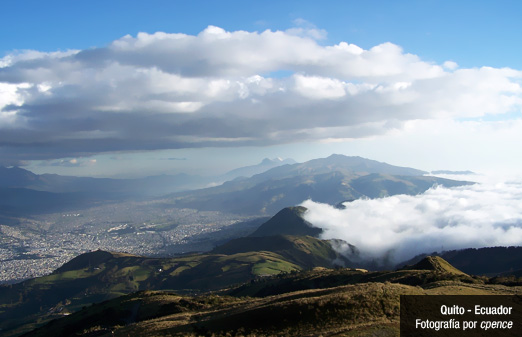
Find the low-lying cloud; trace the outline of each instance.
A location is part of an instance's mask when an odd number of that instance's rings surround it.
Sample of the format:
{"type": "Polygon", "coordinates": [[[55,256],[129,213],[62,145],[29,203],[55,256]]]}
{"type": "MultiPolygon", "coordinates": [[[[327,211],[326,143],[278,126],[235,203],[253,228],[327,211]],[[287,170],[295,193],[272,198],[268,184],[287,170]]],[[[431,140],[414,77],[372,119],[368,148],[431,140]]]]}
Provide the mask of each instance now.
{"type": "Polygon", "coordinates": [[[522,107],[521,70],[488,68],[460,69],[454,61],[436,64],[404,51],[400,46],[387,42],[367,49],[345,42],[325,46],[317,42],[327,33],[314,28],[256,32],[228,31],[210,25],[197,35],[158,33],[123,37],[104,47],[54,52],[25,51],[9,54],[0,59],[0,161],[12,163],[23,160],[72,158],[108,152],[205,147],[256,146],[328,139],[351,139],[379,135],[402,128],[405,122],[416,120],[478,117],[518,110],[522,107]]]}
{"type": "Polygon", "coordinates": [[[308,209],[304,217],[315,226],[324,229],[323,239],[342,239],[357,247],[363,260],[376,260],[382,263],[399,263],[422,253],[438,252],[456,249],[522,245],[522,182],[506,182],[504,183],[485,183],[454,188],[434,187],[420,195],[414,196],[401,195],[371,200],[360,200],[344,203],[346,209],[337,209],[329,205],[306,200],[302,205],[308,209]]]}

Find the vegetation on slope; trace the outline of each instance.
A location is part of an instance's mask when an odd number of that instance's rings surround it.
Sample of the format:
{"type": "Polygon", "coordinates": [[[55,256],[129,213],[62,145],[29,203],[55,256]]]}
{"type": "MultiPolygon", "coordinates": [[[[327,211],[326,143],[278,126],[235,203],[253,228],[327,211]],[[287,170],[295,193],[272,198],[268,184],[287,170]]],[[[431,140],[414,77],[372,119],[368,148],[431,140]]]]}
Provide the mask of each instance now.
{"type": "Polygon", "coordinates": [[[312,271],[289,274],[255,282],[256,288],[276,289],[273,294],[260,297],[251,297],[209,294],[194,297],[162,292],[141,292],[91,306],[65,318],[51,322],[26,336],[73,336],[164,336],[298,336],[315,335],[344,336],[399,336],[400,295],[509,294],[522,294],[522,287],[511,287],[487,285],[468,276],[431,270],[404,270],[399,272],[375,273],[354,270],[318,268],[312,271]],[[411,277],[426,281],[421,286],[399,284],[405,281],[411,281],[411,277]],[[281,288],[282,281],[301,289],[281,288]],[[379,278],[388,281],[376,282],[379,278]],[[351,278],[353,282],[345,282],[351,278]],[[469,282],[461,282],[467,278],[469,282]]]}
{"type": "Polygon", "coordinates": [[[98,251],[80,255],[56,270],[53,274],[29,280],[18,284],[0,287],[0,328],[5,331],[14,329],[29,322],[33,324],[22,329],[33,328],[42,322],[74,312],[84,306],[140,290],[173,290],[190,293],[221,289],[249,281],[257,277],[291,272],[321,266],[330,267],[337,256],[328,242],[310,237],[278,236],[280,237],[258,238],[255,242],[250,238],[232,242],[211,253],[181,256],[174,258],[150,258],[127,254],[98,251]]]}

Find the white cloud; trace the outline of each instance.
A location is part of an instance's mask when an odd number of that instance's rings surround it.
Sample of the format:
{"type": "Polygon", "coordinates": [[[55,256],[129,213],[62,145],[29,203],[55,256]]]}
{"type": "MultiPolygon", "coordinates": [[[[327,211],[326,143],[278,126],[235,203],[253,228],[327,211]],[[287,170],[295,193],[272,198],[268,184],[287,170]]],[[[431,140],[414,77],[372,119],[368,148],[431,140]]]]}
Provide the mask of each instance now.
{"type": "Polygon", "coordinates": [[[327,38],[327,32],[322,29],[318,29],[315,25],[304,19],[300,18],[293,20],[293,22],[296,26],[285,31],[286,34],[292,35],[311,38],[315,40],[322,40],[327,38]]]}
{"type": "Polygon", "coordinates": [[[439,65],[424,61],[392,43],[383,43],[367,50],[346,42],[324,46],[317,43],[323,32],[303,19],[295,23],[301,31],[229,32],[213,25],[196,35],[157,33],[140,33],[135,37],[127,35],[105,47],[84,50],[48,53],[28,51],[5,56],[0,63],[0,156],[11,160],[44,159],[84,156],[101,152],[213,146],[265,145],[304,141],[350,139],[379,135],[398,129],[408,121],[465,118],[519,111],[522,106],[521,71],[491,68],[461,69],[452,60],[439,65]],[[93,139],[74,137],[76,133],[93,135],[93,139]]]}
{"type": "Polygon", "coordinates": [[[456,62],[452,61],[447,61],[443,63],[443,67],[450,70],[454,70],[458,68],[458,64],[456,62]]]}
{"type": "Polygon", "coordinates": [[[402,262],[418,254],[457,249],[518,245],[522,245],[522,182],[486,183],[454,188],[435,187],[420,195],[414,196],[401,195],[371,200],[358,200],[344,204],[346,208],[341,210],[325,204],[316,203],[310,200],[301,204],[308,209],[304,217],[317,227],[324,228],[323,239],[342,239],[354,245],[360,250],[362,259],[369,260],[376,259],[382,262],[386,259],[394,263],[402,262]]]}
{"type": "Polygon", "coordinates": [[[50,166],[71,167],[90,167],[96,165],[97,161],[96,159],[73,158],[72,158],[68,159],[64,159],[47,161],[40,163],[40,166],[50,166]]]}
{"type": "Polygon", "coordinates": [[[300,75],[295,75],[294,78],[295,83],[294,88],[295,91],[306,98],[313,99],[331,99],[340,98],[346,95],[345,88],[346,84],[336,79],[313,76],[309,77],[300,75]]]}

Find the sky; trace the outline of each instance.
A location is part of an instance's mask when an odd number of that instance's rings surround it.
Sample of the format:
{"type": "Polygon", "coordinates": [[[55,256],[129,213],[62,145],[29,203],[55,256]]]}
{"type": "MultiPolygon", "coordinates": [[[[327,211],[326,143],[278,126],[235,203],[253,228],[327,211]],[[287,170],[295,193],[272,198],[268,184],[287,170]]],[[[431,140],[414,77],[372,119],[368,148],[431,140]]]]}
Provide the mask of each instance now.
{"type": "Polygon", "coordinates": [[[4,1],[0,13],[0,165],[18,165],[37,173],[54,173],[82,176],[126,177],[176,173],[213,174],[260,162],[264,157],[281,157],[304,161],[336,153],[358,156],[429,171],[440,169],[519,173],[522,163],[519,146],[522,142],[522,45],[520,40],[522,5],[519,1],[267,1],[4,1]]]}

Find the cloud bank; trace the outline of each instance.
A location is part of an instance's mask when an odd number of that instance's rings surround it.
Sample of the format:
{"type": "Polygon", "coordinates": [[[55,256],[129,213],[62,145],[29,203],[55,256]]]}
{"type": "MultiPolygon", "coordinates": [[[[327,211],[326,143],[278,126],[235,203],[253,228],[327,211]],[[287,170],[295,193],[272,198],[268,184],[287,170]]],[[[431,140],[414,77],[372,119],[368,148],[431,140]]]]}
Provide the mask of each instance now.
{"type": "Polygon", "coordinates": [[[267,145],[302,141],[350,139],[380,135],[403,127],[407,121],[447,118],[471,118],[520,110],[522,104],[521,71],[505,68],[459,69],[455,62],[448,61],[440,65],[421,60],[418,56],[407,53],[394,43],[383,43],[367,50],[346,42],[330,45],[320,45],[327,32],[312,28],[296,28],[285,31],[229,32],[214,26],[210,26],[197,35],[159,33],[123,37],[102,48],[51,52],[27,51],[10,54],[0,60],[0,156],[4,162],[38,159],[51,159],[86,156],[103,152],[224,146],[267,145]]]}
{"type": "Polygon", "coordinates": [[[486,183],[454,188],[434,187],[420,195],[414,196],[401,195],[371,200],[360,200],[344,203],[345,209],[337,209],[329,205],[306,200],[302,205],[309,209],[305,214],[305,219],[324,230],[323,239],[342,239],[356,246],[360,251],[362,260],[376,260],[385,263],[398,263],[409,259],[419,254],[466,248],[477,248],[495,246],[510,246],[522,244],[522,182],[492,184],[486,183]]]}

